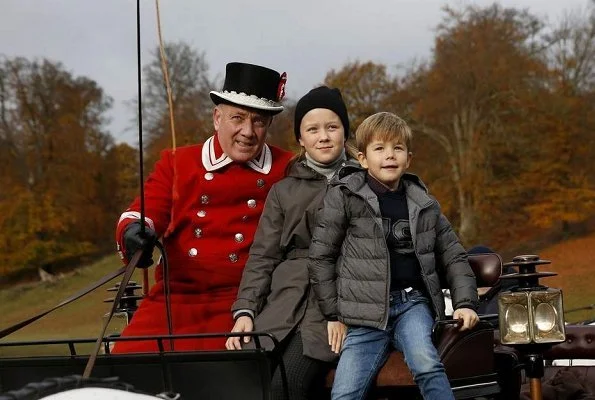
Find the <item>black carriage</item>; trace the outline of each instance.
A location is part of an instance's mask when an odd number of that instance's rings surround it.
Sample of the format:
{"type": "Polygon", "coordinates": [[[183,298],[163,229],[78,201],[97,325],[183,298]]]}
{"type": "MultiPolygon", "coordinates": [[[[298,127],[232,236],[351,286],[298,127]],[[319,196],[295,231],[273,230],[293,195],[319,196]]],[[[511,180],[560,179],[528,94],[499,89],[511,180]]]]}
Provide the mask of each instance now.
{"type": "MultiPolygon", "coordinates": [[[[271,334],[256,332],[252,334],[257,345],[255,350],[226,351],[178,352],[166,351],[169,339],[212,337],[219,334],[207,334],[120,338],[106,335],[101,341],[101,353],[97,357],[90,379],[79,379],[91,356],[80,350],[97,339],[81,339],[23,342],[2,342],[0,347],[57,346],[67,350],[68,355],[56,356],[8,357],[0,359],[0,391],[2,400],[18,398],[41,398],[45,394],[75,386],[98,385],[133,388],[138,391],[150,394],[175,393],[182,399],[270,399],[270,381],[272,367],[285,369],[275,351],[268,352],[259,347],[260,338],[271,334]],[[157,340],[160,352],[148,354],[110,354],[110,345],[117,340],[157,340]],[[65,381],[63,377],[72,377],[65,381]]],[[[518,399],[523,380],[531,382],[532,391],[538,391],[538,382],[544,374],[549,376],[557,367],[544,367],[552,359],[595,358],[595,348],[592,344],[595,336],[595,326],[557,326],[567,337],[554,343],[506,343],[508,339],[501,340],[497,315],[483,315],[479,324],[471,331],[459,332],[456,320],[439,321],[435,324],[434,339],[456,397],[460,399],[483,398],[518,399]]],[[[419,393],[400,353],[393,352],[377,378],[370,397],[378,399],[395,398],[415,398],[419,393]]],[[[501,281],[502,261],[497,254],[470,255],[470,261],[477,278],[478,287],[495,286],[501,281]]],[[[533,286],[544,273],[535,272],[535,266],[544,263],[537,258],[521,257],[511,263],[520,267],[519,272],[506,276],[523,280],[528,277],[533,286]]],[[[124,295],[118,305],[120,315],[132,316],[137,298],[133,292],[137,286],[132,285],[121,291],[124,295]]],[[[326,388],[316,396],[321,399],[329,397],[334,371],[327,376],[326,388]]],[[[492,297],[494,291],[489,291],[487,295],[492,297]]]]}

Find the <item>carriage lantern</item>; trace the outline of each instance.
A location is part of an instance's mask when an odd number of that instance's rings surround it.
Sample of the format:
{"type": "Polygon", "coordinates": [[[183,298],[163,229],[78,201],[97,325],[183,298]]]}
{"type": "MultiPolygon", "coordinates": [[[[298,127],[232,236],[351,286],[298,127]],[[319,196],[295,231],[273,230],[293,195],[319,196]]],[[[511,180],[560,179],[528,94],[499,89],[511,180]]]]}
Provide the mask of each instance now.
{"type": "MultiPolygon", "coordinates": [[[[137,302],[144,297],[141,295],[136,295],[135,290],[143,288],[133,281],[130,281],[127,285],[116,309],[110,321],[106,331],[107,336],[119,336],[127,325],[128,325],[138,307],[137,302]]],[[[114,287],[107,289],[107,291],[113,292],[118,290],[120,283],[116,283],[114,287]]],[[[115,298],[109,298],[104,300],[104,302],[113,302],[115,298]]],[[[105,319],[110,316],[108,312],[103,318],[105,319]]],[[[113,344],[110,342],[110,349],[113,344]]]]}
{"type": "Polygon", "coordinates": [[[500,293],[498,300],[499,314],[500,340],[502,344],[508,345],[558,343],[565,341],[565,334],[563,313],[562,290],[539,285],[539,278],[558,275],[552,272],[536,272],[536,266],[551,263],[547,260],[541,260],[537,255],[524,255],[515,257],[512,262],[507,263],[503,266],[515,266],[519,267],[519,272],[502,276],[501,279],[517,279],[520,283],[509,291],[500,293]]]}
{"type": "Polygon", "coordinates": [[[525,358],[524,363],[526,375],[530,378],[531,400],[541,399],[541,379],[544,374],[544,365],[543,352],[553,344],[565,341],[564,309],[563,310],[562,290],[539,285],[539,278],[558,275],[553,272],[537,272],[535,266],[552,263],[547,260],[542,260],[536,255],[524,255],[515,257],[512,262],[504,264],[505,267],[510,266],[518,267],[518,272],[501,276],[501,279],[518,279],[518,285],[508,290],[500,293],[498,299],[500,340],[501,344],[514,346],[525,358]]]}

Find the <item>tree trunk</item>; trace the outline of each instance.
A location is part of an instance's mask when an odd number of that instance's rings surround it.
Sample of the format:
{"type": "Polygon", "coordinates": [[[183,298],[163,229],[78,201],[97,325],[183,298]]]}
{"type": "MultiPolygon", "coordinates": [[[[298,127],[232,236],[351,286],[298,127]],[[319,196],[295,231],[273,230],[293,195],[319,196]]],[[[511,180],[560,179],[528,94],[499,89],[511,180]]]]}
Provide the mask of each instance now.
{"type": "Polygon", "coordinates": [[[464,244],[464,245],[468,246],[474,239],[476,237],[475,212],[471,206],[467,205],[465,207],[460,209],[460,214],[459,233],[459,237],[464,244]]]}

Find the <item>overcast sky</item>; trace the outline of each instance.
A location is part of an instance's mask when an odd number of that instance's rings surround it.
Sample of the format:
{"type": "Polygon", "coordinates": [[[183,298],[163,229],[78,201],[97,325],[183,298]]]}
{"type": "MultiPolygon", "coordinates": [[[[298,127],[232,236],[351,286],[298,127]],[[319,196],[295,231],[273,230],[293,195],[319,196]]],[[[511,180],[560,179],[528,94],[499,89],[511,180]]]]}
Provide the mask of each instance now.
{"type": "MultiPolygon", "coordinates": [[[[322,80],[328,70],[358,59],[384,63],[392,68],[416,58],[427,57],[433,44],[434,29],[444,14],[440,8],[446,4],[454,6],[468,4],[490,5],[493,1],[399,0],[252,0],[160,0],[162,31],[165,41],[184,40],[200,51],[205,51],[212,76],[222,77],[227,61],[242,61],[264,65],[288,74],[287,95],[296,99],[322,80]]],[[[133,112],[124,102],[136,97],[136,0],[0,0],[0,53],[6,56],[43,57],[62,62],[73,74],[93,78],[114,100],[109,130],[117,140],[135,144],[137,133],[129,127],[133,112]]],[[[530,9],[533,13],[555,22],[567,10],[585,7],[589,0],[501,0],[502,5],[530,9]]],[[[157,43],[155,4],[153,0],[141,0],[141,38],[144,61],[157,43]]]]}

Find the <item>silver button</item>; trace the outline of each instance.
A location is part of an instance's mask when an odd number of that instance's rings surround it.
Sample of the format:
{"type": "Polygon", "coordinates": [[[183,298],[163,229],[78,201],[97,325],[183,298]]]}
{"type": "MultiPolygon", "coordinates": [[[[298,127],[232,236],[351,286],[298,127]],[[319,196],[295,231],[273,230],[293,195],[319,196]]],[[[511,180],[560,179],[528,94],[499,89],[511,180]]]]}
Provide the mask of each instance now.
{"type": "Polygon", "coordinates": [[[240,233],[235,234],[235,238],[234,236],[236,242],[240,243],[244,241],[244,235],[240,233]]]}
{"type": "Polygon", "coordinates": [[[263,187],[265,184],[265,183],[264,179],[257,179],[256,183],[259,188],[263,187]]]}
{"type": "Polygon", "coordinates": [[[256,206],[256,200],[252,199],[251,199],[247,201],[247,204],[249,208],[255,208],[256,206]]]}
{"type": "Polygon", "coordinates": [[[208,173],[205,173],[204,178],[209,181],[214,179],[214,174],[210,172],[206,172],[208,173]]]}
{"type": "Polygon", "coordinates": [[[198,255],[198,250],[196,248],[192,248],[188,251],[188,255],[191,257],[194,257],[198,255]]]}
{"type": "Polygon", "coordinates": [[[202,235],[202,229],[198,228],[197,227],[194,231],[194,234],[196,238],[200,238],[202,235]]]}
{"type": "Polygon", "coordinates": [[[206,216],[206,211],[202,210],[201,210],[197,212],[197,216],[201,218],[206,216]]]}
{"type": "Polygon", "coordinates": [[[238,261],[238,257],[236,253],[230,253],[229,256],[229,260],[233,263],[237,262],[238,261]]]}
{"type": "Polygon", "coordinates": [[[207,195],[202,195],[201,198],[201,204],[208,204],[209,200],[209,196],[207,195]]]}

